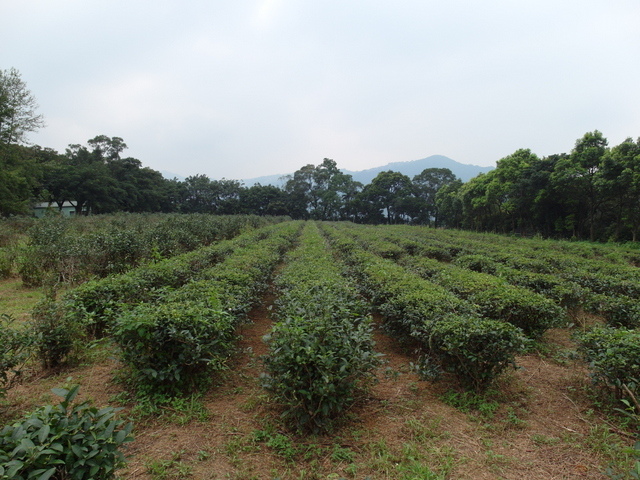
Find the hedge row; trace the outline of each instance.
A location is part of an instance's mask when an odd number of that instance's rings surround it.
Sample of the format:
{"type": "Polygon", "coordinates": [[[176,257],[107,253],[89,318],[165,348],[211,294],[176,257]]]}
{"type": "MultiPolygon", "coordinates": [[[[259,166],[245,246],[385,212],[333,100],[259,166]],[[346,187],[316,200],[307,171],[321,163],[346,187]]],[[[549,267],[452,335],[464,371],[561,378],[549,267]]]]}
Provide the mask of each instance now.
{"type": "Polygon", "coordinates": [[[485,317],[508,322],[522,329],[526,335],[533,338],[538,337],[551,327],[558,326],[565,315],[562,309],[551,300],[528,289],[512,285],[502,279],[492,275],[468,270],[452,265],[446,265],[428,258],[411,257],[404,260],[403,264],[415,271],[420,275],[442,286],[456,295],[478,306],[479,313],[485,317]]]}
{"type": "Polygon", "coordinates": [[[124,274],[110,276],[103,279],[89,281],[70,291],[62,297],[61,302],[67,315],[73,317],[74,322],[85,326],[94,334],[101,335],[126,305],[151,301],[165,290],[178,288],[200,277],[203,272],[222,261],[233,252],[243,247],[265,239],[281,228],[283,224],[279,224],[244,233],[232,240],[228,240],[184,254],[133,269],[124,274]]]}
{"type": "Polygon", "coordinates": [[[481,257],[475,256],[458,257],[467,261],[459,263],[467,268],[445,263],[426,257],[403,255],[403,249],[396,244],[384,239],[369,228],[367,229],[353,229],[349,233],[353,235],[367,248],[376,254],[385,257],[390,257],[389,252],[395,252],[391,257],[426,279],[443,287],[457,296],[477,306],[478,312],[483,317],[506,321],[522,329],[525,334],[531,337],[537,337],[553,326],[557,326],[564,315],[563,310],[552,301],[528,289],[511,285],[506,281],[493,275],[472,270],[491,270],[490,266],[483,263],[481,257]],[[394,250],[394,248],[400,249],[402,253],[394,250]]]}
{"type": "Polygon", "coordinates": [[[482,318],[473,304],[459,298],[441,286],[420,277],[392,261],[366,251],[357,242],[335,227],[325,226],[323,230],[334,246],[351,266],[364,291],[378,306],[393,329],[416,340],[424,352],[443,369],[453,373],[463,385],[478,390],[486,388],[497,376],[515,363],[515,355],[523,351],[527,340],[520,329],[506,322],[482,318]]]}
{"type": "Polygon", "coordinates": [[[49,281],[77,284],[93,277],[101,278],[113,273],[122,273],[143,263],[180,254],[224,240],[233,238],[244,231],[265,226],[285,219],[272,217],[266,218],[248,215],[222,216],[199,214],[180,215],[176,214],[120,214],[72,218],[48,217],[35,221],[26,234],[26,244],[19,249],[13,258],[14,266],[26,286],[37,286],[49,281]]]}
{"type": "Polygon", "coordinates": [[[147,395],[177,395],[205,386],[209,383],[212,373],[225,368],[225,363],[234,345],[235,332],[238,322],[259,297],[274,269],[285,251],[290,248],[299,231],[299,224],[292,222],[281,226],[268,237],[240,248],[215,267],[207,271],[200,280],[193,281],[178,289],[164,292],[150,303],[143,303],[124,311],[116,320],[112,335],[122,351],[122,359],[131,368],[132,378],[140,392],[147,395]]]}
{"type": "MultiPolygon", "coordinates": [[[[585,245],[541,240],[518,239],[486,234],[479,235],[466,232],[446,232],[402,226],[392,226],[376,234],[372,227],[359,227],[351,227],[357,232],[392,242],[411,255],[421,256],[452,263],[468,269],[497,276],[518,287],[524,287],[551,299],[557,304],[573,313],[583,309],[603,316],[610,325],[633,328],[640,325],[640,308],[637,301],[640,296],[640,270],[632,261],[634,252],[619,253],[614,247],[585,245]],[[451,240],[450,246],[445,241],[446,237],[451,240]]],[[[391,250],[386,243],[382,248],[382,256],[391,250]]],[[[395,252],[394,257],[399,258],[404,256],[395,252]]]]}
{"type": "Polygon", "coordinates": [[[362,300],[354,286],[344,277],[321,236],[315,223],[307,223],[300,239],[299,247],[287,255],[286,264],[275,280],[280,295],[276,303],[278,321],[266,339],[269,346],[269,353],[265,359],[266,374],[263,378],[264,386],[282,406],[285,419],[295,428],[315,432],[328,430],[354,400],[356,391],[365,386],[378,359],[373,347],[371,318],[367,304],[362,300]]]}

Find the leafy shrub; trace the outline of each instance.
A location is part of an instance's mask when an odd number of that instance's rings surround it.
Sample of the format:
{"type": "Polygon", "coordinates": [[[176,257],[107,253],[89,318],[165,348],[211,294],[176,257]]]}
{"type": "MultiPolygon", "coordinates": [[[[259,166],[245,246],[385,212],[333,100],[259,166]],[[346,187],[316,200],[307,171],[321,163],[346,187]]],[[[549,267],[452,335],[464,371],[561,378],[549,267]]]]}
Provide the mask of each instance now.
{"type": "Polygon", "coordinates": [[[13,261],[8,247],[0,247],[0,279],[8,278],[11,276],[13,267],[13,261]]]}
{"type": "Polygon", "coordinates": [[[584,302],[588,291],[576,283],[551,274],[531,272],[505,267],[500,267],[497,275],[506,280],[510,283],[533,291],[553,300],[559,305],[569,311],[574,311],[580,307],[584,302]]]}
{"type": "Polygon", "coordinates": [[[596,293],[610,295],[627,296],[638,299],[640,298],[640,286],[637,279],[631,279],[619,278],[615,273],[591,272],[585,271],[588,267],[577,270],[570,278],[596,293]]]}
{"type": "Polygon", "coordinates": [[[365,387],[372,377],[371,372],[378,363],[378,356],[373,350],[372,323],[368,307],[348,280],[344,277],[321,236],[315,223],[307,223],[300,237],[299,246],[287,256],[287,261],[275,281],[280,293],[276,303],[279,321],[265,339],[270,347],[269,355],[264,358],[268,374],[263,376],[263,385],[282,406],[284,419],[296,429],[314,432],[327,431],[343,411],[354,401],[355,393],[365,387]]]}
{"type": "Polygon", "coordinates": [[[505,284],[505,285],[479,292],[469,297],[469,301],[477,304],[482,315],[488,318],[505,321],[519,327],[528,336],[534,338],[543,334],[547,329],[559,326],[565,316],[563,310],[551,300],[524,288],[520,288],[505,284]]]}
{"type": "Polygon", "coordinates": [[[465,387],[478,391],[486,389],[495,379],[509,367],[515,367],[515,355],[524,351],[527,344],[527,340],[518,328],[508,323],[471,317],[453,317],[437,322],[431,326],[429,342],[432,352],[440,362],[444,370],[455,374],[465,387]]]}
{"type": "Polygon", "coordinates": [[[640,303],[637,299],[633,299],[625,296],[609,296],[601,294],[594,294],[591,298],[589,304],[590,309],[605,317],[607,324],[614,327],[635,328],[640,327],[640,303]]]}
{"type": "Polygon", "coordinates": [[[225,360],[228,356],[233,345],[235,320],[233,316],[219,307],[214,307],[200,303],[170,302],[157,305],[145,304],[124,313],[117,321],[113,331],[114,339],[121,348],[123,360],[131,367],[137,386],[142,394],[180,395],[207,385],[212,372],[225,368],[225,360]]]}
{"type": "Polygon", "coordinates": [[[162,258],[170,257],[237,236],[242,232],[280,222],[286,218],[252,216],[246,215],[221,216],[202,214],[117,214],[67,218],[55,216],[35,220],[27,231],[28,242],[18,263],[18,269],[25,285],[38,286],[50,277],[53,281],[76,284],[93,277],[103,277],[110,274],[125,272],[138,265],[162,258]]]}
{"type": "Polygon", "coordinates": [[[624,386],[631,389],[633,395],[637,397],[640,393],[640,386],[636,380],[640,378],[640,331],[623,329],[617,329],[606,326],[600,326],[579,335],[580,349],[592,372],[592,377],[595,384],[612,390],[619,399],[626,395],[624,386]]]}
{"type": "MultiPolygon", "coordinates": [[[[284,407],[283,417],[294,427],[314,432],[325,431],[332,425],[333,420],[353,402],[356,390],[364,385],[370,371],[378,364],[378,357],[373,350],[371,319],[337,319],[332,317],[316,318],[298,316],[286,318],[276,324],[266,340],[270,348],[270,354],[264,359],[268,375],[263,376],[263,385],[284,407]]],[[[326,301],[325,297],[314,300],[326,301]]]]}
{"type": "Polygon", "coordinates": [[[36,305],[32,313],[33,320],[31,324],[37,356],[45,368],[55,368],[70,360],[75,353],[76,348],[85,338],[84,328],[70,316],[65,314],[61,304],[55,301],[52,297],[48,296],[36,305]]]}
{"type": "Polygon", "coordinates": [[[0,479],[13,480],[37,479],[42,480],[54,479],[91,480],[105,480],[114,478],[116,470],[124,465],[125,459],[123,452],[119,450],[125,443],[132,441],[132,425],[114,417],[118,409],[107,407],[100,409],[91,406],[86,402],[76,405],[72,405],[80,386],[75,386],[70,389],[52,389],[55,394],[64,398],[57,406],[45,406],[28,415],[21,421],[5,427],[0,432],[0,479]]]}
{"type": "Polygon", "coordinates": [[[454,264],[462,268],[468,269],[480,273],[495,274],[497,270],[497,263],[493,260],[484,255],[479,255],[460,255],[455,259],[454,264]]]}
{"type": "MultiPolygon", "coordinates": [[[[508,284],[504,279],[484,273],[480,273],[453,266],[441,266],[438,274],[432,276],[431,280],[477,306],[480,313],[484,316],[489,318],[508,322],[522,329],[528,336],[535,337],[539,336],[549,328],[560,325],[561,319],[565,316],[563,310],[551,300],[528,289],[508,284]]],[[[417,259],[410,264],[421,273],[425,269],[433,268],[433,260],[423,259],[417,259]]]]}
{"type": "Polygon", "coordinates": [[[292,222],[265,236],[261,240],[238,248],[221,263],[198,274],[199,280],[192,281],[179,288],[158,290],[153,301],[125,309],[120,308],[112,332],[116,342],[121,346],[123,359],[130,367],[140,392],[144,395],[155,393],[172,396],[182,394],[206,385],[212,372],[225,368],[225,361],[233,346],[234,332],[238,317],[247,312],[263,289],[274,267],[299,230],[299,225],[292,222]]]}
{"type": "MultiPolygon", "coordinates": [[[[523,350],[526,340],[520,329],[507,323],[479,318],[476,307],[439,286],[390,261],[361,250],[352,249],[346,256],[365,291],[373,300],[398,332],[419,342],[423,354],[439,364],[434,366],[428,365],[421,370],[431,373],[438,367],[454,374],[464,386],[478,390],[484,389],[501,373],[515,361],[515,355],[523,350]]],[[[332,241],[342,236],[340,231],[325,229],[332,241]]],[[[428,261],[429,265],[439,265],[434,260],[422,259],[428,261]]]]}
{"type": "MultiPolygon", "coordinates": [[[[99,336],[104,334],[122,311],[132,304],[154,301],[172,289],[178,290],[194,281],[210,279],[214,276],[214,272],[220,272],[224,269],[219,264],[244,251],[243,259],[234,261],[240,270],[263,258],[252,249],[273,236],[281,243],[273,248],[277,250],[287,244],[286,237],[297,228],[292,221],[290,226],[283,224],[248,232],[234,239],[136,268],[125,273],[87,282],[65,294],[62,300],[65,310],[79,323],[84,324],[90,333],[99,336]]],[[[263,274],[268,274],[271,270],[263,266],[263,274]]],[[[228,273],[231,268],[223,267],[228,273]]]]}
{"type": "Polygon", "coordinates": [[[45,273],[42,268],[41,263],[35,254],[35,249],[24,247],[21,257],[18,262],[18,273],[22,280],[24,286],[29,288],[41,286],[44,283],[45,273]]]}
{"type": "Polygon", "coordinates": [[[0,314],[0,398],[4,396],[6,392],[13,384],[20,375],[22,368],[29,358],[31,354],[32,336],[28,330],[16,328],[12,325],[15,320],[10,315],[4,314],[0,314]]]}

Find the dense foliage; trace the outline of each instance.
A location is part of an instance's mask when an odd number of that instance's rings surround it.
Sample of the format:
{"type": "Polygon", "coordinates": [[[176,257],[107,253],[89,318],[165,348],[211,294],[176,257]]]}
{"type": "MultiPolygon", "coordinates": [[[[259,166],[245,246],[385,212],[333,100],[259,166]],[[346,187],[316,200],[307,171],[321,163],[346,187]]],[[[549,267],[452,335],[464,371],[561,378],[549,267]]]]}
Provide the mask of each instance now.
{"type": "Polygon", "coordinates": [[[23,367],[29,358],[31,354],[30,348],[33,342],[32,335],[28,330],[17,328],[14,324],[14,320],[10,315],[4,314],[0,314],[0,399],[4,396],[8,388],[10,388],[20,376],[23,367]]]}
{"type": "Polygon", "coordinates": [[[599,326],[578,336],[581,350],[591,370],[593,380],[599,389],[610,391],[618,398],[626,399],[629,406],[636,409],[636,414],[640,414],[640,408],[637,403],[640,396],[640,331],[636,330],[621,329],[599,326]]]}
{"type": "Polygon", "coordinates": [[[374,226],[343,222],[308,222],[286,221],[258,227],[249,224],[231,239],[220,239],[189,252],[150,261],[121,273],[86,282],[58,296],[47,296],[33,311],[33,322],[18,328],[3,325],[1,388],[7,389],[26,358],[39,358],[44,368],[54,368],[76,358],[94,337],[111,336],[125,367],[119,374],[139,394],[161,400],[202,389],[226,367],[235,344],[238,324],[270,285],[275,287],[274,327],[266,338],[269,348],[262,382],[289,427],[308,432],[325,432],[345,418],[345,413],[373,378],[378,358],[372,338],[372,306],[380,315],[382,327],[404,339],[413,365],[426,379],[453,378],[465,389],[482,391],[495,384],[497,378],[516,363],[518,356],[542,337],[549,328],[581,326],[580,347],[601,392],[611,392],[630,409],[638,408],[638,326],[640,318],[640,253],[632,246],[535,239],[403,225],[374,226]],[[608,326],[588,329],[594,321],[608,326]]]}
{"type": "Polygon", "coordinates": [[[158,305],[144,304],[133,310],[123,313],[118,320],[113,330],[113,337],[121,348],[123,361],[132,368],[135,383],[142,394],[153,395],[174,394],[192,391],[197,388],[208,385],[214,372],[223,369],[234,339],[235,321],[234,317],[219,306],[210,306],[195,302],[171,302],[158,305]]]}
{"type": "Polygon", "coordinates": [[[323,228],[335,248],[339,250],[350,265],[361,289],[378,307],[385,317],[387,328],[414,341],[422,358],[423,372],[429,375],[437,375],[439,369],[451,373],[465,386],[477,390],[484,390],[504,371],[515,364],[515,356],[523,351],[526,341],[521,329],[506,322],[481,317],[477,306],[457,296],[444,288],[417,275],[391,260],[366,251],[343,225],[323,228]]]}
{"type": "Polygon", "coordinates": [[[88,146],[73,145],[63,154],[44,148],[0,143],[0,170],[3,180],[0,190],[0,212],[3,216],[30,212],[30,206],[37,201],[49,202],[54,213],[66,202],[72,202],[77,213],[148,212],[278,215],[288,215],[295,219],[348,220],[360,223],[409,223],[546,236],[585,238],[593,240],[636,240],[640,229],[640,141],[629,139],[610,149],[601,132],[593,131],[580,138],[571,152],[540,158],[529,150],[521,149],[498,161],[495,169],[463,183],[447,169],[430,168],[412,178],[395,171],[382,171],[366,186],[341,171],[334,160],[324,159],[320,165],[306,165],[291,175],[282,186],[262,185],[245,186],[238,180],[213,180],[204,175],[195,175],[182,180],[167,180],[158,172],[142,166],[140,160],[119,157],[126,145],[121,138],[100,135],[88,141],[88,146]]]}
{"type": "Polygon", "coordinates": [[[106,480],[114,478],[116,469],[124,465],[125,458],[121,448],[124,444],[133,440],[131,435],[132,424],[116,418],[117,409],[107,407],[99,409],[91,406],[86,402],[74,405],[73,402],[78,393],[79,385],[68,389],[54,389],[52,392],[64,398],[57,406],[45,406],[26,416],[23,420],[7,426],[0,431],[0,479],[13,480],[26,480],[30,479],[45,480],[106,480]]]}
{"type": "Polygon", "coordinates": [[[266,374],[263,378],[263,384],[282,407],[285,420],[296,429],[315,432],[327,431],[353,402],[357,391],[363,389],[372,377],[372,371],[379,361],[373,348],[371,317],[366,304],[349,281],[341,275],[340,269],[320,235],[315,223],[308,223],[301,236],[299,247],[287,256],[286,264],[275,280],[278,287],[277,313],[278,321],[267,338],[269,353],[265,358],[266,374]]]}
{"type": "Polygon", "coordinates": [[[236,236],[242,232],[282,220],[282,218],[235,215],[220,216],[201,214],[120,214],[72,218],[48,217],[31,223],[28,229],[20,232],[19,246],[6,249],[13,254],[13,270],[17,270],[26,286],[36,286],[46,283],[78,283],[93,277],[104,277],[110,274],[121,273],[135,266],[197,249],[236,236]]]}

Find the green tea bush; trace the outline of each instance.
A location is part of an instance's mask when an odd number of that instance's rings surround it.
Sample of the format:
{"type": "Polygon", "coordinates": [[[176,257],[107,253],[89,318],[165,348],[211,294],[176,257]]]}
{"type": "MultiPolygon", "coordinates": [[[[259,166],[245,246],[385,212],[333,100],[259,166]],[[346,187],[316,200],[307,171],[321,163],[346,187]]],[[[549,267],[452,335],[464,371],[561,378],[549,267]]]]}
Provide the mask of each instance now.
{"type": "MultiPolygon", "coordinates": [[[[487,256],[478,254],[466,254],[457,256],[452,265],[443,263],[427,257],[417,256],[402,258],[398,256],[392,257],[400,263],[415,271],[422,277],[433,283],[429,288],[433,296],[438,291],[433,284],[439,285],[441,290],[447,290],[454,294],[449,297],[458,296],[470,303],[475,304],[480,315],[489,318],[508,322],[520,328],[531,337],[538,337],[550,327],[558,326],[565,315],[562,309],[551,300],[528,289],[511,285],[503,279],[495,276],[500,266],[497,262],[487,256]]],[[[379,237],[384,236],[386,231],[378,235],[368,227],[360,233],[350,230],[365,248],[380,256],[389,249],[389,241],[379,237]]],[[[453,300],[447,300],[441,292],[440,299],[422,300],[445,311],[457,311],[453,300]]],[[[416,282],[400,272],[397,280],[387,281],[387,292],[395,288],[409,292],[413,291],[412,287],[400,286],[403,282],[416,282]]],[[[393,267],[384,265],[374,275],[382,277],[391,273],[393,267]]],[[[384,313],[392,318],[390,310],[395,302],[389,301],[382,309],[384,313]]],[[[405,304],[399,293],[395,301],[405,304]]],[[[367,281],[373,281],[373,276],[369,275],[367,281]]],[[[393,237],[392,232],[386,236],[393,237]]]]}
{"type": "Polygon", "coordinates": [[[151,301],[163,294],[169,289],[176,289],[202,276],[203,272],[222,261],[238,248],[255,242],[270,235],[271,229],[263,231],[252,231],[233,240],[223,241],[217,244],[133,269],[125,273],[87,282],[66,293],[61,300],[68,315],[74,318],[76,322],[84,325],[91,334],[98,336],[104,335],[122,310],[132,304],[151,301]]]}
{"type": "Polygon", "coordinates": [[[65,314],[62,305],[49,296],[38,303],[32,313],[31,331],[34,339],[35,354],[45,368],[55,368],[68,362],[78,353],[79,347],[86,338],[86,333],[82,325],[78,323],[71,317],[65,314]]]}
{"type": "MultiPolygon", "coordinates": [[[[422,364],[433,362],[441,368],[454,374],[462,385],[479,391],[487,388],[509,365],[515,365],[515,355],[522,352],[527,342],[521,329],[506,323],[480,318],[477,312],[477,307],[457,297],[442,287],[424,279],[397,264],[360,249],[353,249],[344,254],[366,295],[373,299],[396,331],[417,341],[422,351],[430,360],[422,364]]],[[[325,227],[324,231],[335,245],[334,240],[343,237],[342,229],[325,227]]]]}
{"type": "MultiPolygon", "coordinates": [[[[295,427],[307,431],[317,432],[326,431],[354,400],[356,391],[365,386],[367,380],[371,380],[370,372],[378,363],[378,357],[373,350],[371,321],[367,318],[355,319],[337,319],[332,316],[318,317],[293,316],[285,318],[276,324],[266,339],[271,352],[265,359],[265,365],[268,375],[263,376],[263,386],[274,394],[277,401],[283,405],[283,415],[286,421],[295,427]]],[[[328,297],[322,296],[310,301],[326,302],[328,297]]]]}
{"type": "Polygon", "coordinates": [[[53,389],[52,391],[64,399],[56,406],[45,406],[26,416],[23,420],[7,426],[0,431],[0,479],[7,480],[50,479],[63,480],[106,480],[115,478],[115,470],[125,465],[125,456],[121,449],[126,443],[132,441],[132,424],[116,418],[117,409],[110,407],[99,409],[92,407],[86,402],[75,405],[72,403],[78,392],[79,386],[75,386],[70,389],[53,389]]]}
{"type": "Polygon", "coordinates": [[[282,407],[284,420],[295,429],[313,432],[326,432],[354,401],[357,392],[364,389],[372,378],[372,371],[378,364],[379,359],[373,348],[372,321],[368,308],[351,283],[344,277],[321,237],[315,223],[308,223],[300,236],[299,247],[287,255],[287,261],[275,281],[279,294],[276,304],[278,321],[266,339],[270,350],[264,361],[267,372],[263,377],[263,385],[282,407]]]}
{"type": "Polygon", "coordinates": [[[578,335],[579,348],[590,368],[593,380],[596,385],[613,391],[618,399],[625,396],[625,385],[637,399],[640,395],[640,386],[637,381],[640,377],[640,330],[618,329],[606,326],[600,326],[582,334],[578,335]]]}
{"type": "Polygon", "coordinates": [[[173,302],[157,305],[145,304],[122,314],[113,330],[113,338],[121,349],[124,362],[132,369],[134,380],[140,392],[144,395],[179,395],[207,386],[213,372],[225,369],[225,361],[230,354],[235,336],[235,318],[220,307],[216,308],[198,303],[183,303],[173,302]]]}
{"type": "Polygon", "coordinates": [[[471,270],[476,272],[494,275],[497,270],[497,263],[493,260],[484,255],[479,255],[462,255],[457,257],[453,263],[459,267],[471,270]]]}
{"type": "Polygon", "coordinates": [[[0,314],[0,399],[4,396],[9,388],[19,379],[22,369],[30,357],[33,338],[29,330],[20,328],[14,325],[14,318],[7,314],[0,314]]]}
{"type": "Polygon", "coordinates": [[[285,217],[262,217],[242,215],[222,216],[199,214],[116,214],[69,218],[51,216],[36,220],[28,231],[28,240],[20,258],[18,270],[27,286],[37,286],[48,280],[76,284],[91,278],[124,272],[144,263],[185,253],[214,243],[233,238],[243,232],[283,221],[285,217]]]}
{"type": "Polygon", "coordinates": [[[413,269],[421,275],[427,276],[430,280],[475,305],[482,316],[489,318],[508,322],[520,328],[530,337],[537,337],[543,334],[549,328],[560,325],[565,315],[564,310],[553,301],[528,289],[511,285],[504,279],[488,274],[471,271],[455,266],[438,264],[432,260],[423,258],[413,258],[406,261],[406,265],[413,269]]]}
{"type": "Polygon", "coordinates": [[[159,291],[153,302],[139,304],[134,307],[120,310],[112,334],[122,351],[122,359],[130,367],[133,379],[143,396],[163,395],[174,396],[184,394],[205,387],[211,379],[212,374],[226,367],[225,361],[233,349],[236,327],[240,318],[246,313],[265,287],[273,269],[298,232],[299,224],[293,222],[276,227],[275,231],[258,241],[239,248],[214,267],[200,273],[201,280],[193,281],[179,288],[159,291]]]}
{"type": "Polygon", "coordinates": [[[600,294],[593,294],[588,303],[588,308],[604,317],[608,325],[615,327],[632,328],[636,328],[640,327],[640,301],[624,296],[611,296],[600,294]]]}
{"type": "Polygon", "coordinates": [[[622,278],[614,273],[592,272],[584,271],[590,267],[586,267],[578,270],[568,277],[577,282],[582,286],[596,293],[614,296],[628,296],[636,299],[640,299],[640,282],[636,279],[628,279],[622,278]]]}
{"type": "Polygon", "coordinates": [[[537,338],[550,328],[557,327],[561,325],[566,316],[564,311],[551,300],[524,288],[519,288],[506,284],[479,292],[469,297],[469,301],[479,306],[480,313],[485,317],[497,320],[505,321],[520,328],[528,337],[537,338]]]}
{"type": "Polygon", "coordinates": [[[512,325],[504,322],[482,319],[475,317],[456,317],[452,316],[444,320],[433,324],[430,330],[430,345],[445,371],[454,373],[464,386],[475,391],[485,390],[500,374],[510,367],[516,368],[515,355],[524,351],[528,342],[518,329],[512,325]]]}
{"type": "Polygon", "coordinates": [[[8,247],[0,247],[0,279],[8,278],[12,275],[13,267],[13,261],[11,253],[8,247]]]}
{"type": "Polygon", "coordinates": [[[569,312],[573,312],[580,308],[585,302],[588,296],[588,291],[576,283],[562,278],[556,275],[532,272],[501,266],[498,270],[497,275],[511,284],[525,288],[540,294],[554,301],[563,308],[567,309],[569,312]]]}

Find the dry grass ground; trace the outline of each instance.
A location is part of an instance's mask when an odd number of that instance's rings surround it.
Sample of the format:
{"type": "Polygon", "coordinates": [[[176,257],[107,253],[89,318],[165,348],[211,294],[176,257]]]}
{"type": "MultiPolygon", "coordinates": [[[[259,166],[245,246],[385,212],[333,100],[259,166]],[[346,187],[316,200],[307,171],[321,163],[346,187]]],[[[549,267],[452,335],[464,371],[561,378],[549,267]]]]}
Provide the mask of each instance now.
{"type": "Polygon", "coordinates": [[[511,480],[606,479],[604,471],[610,462],[625,462],[621,449],[633,441],[611,418],[596,410],[588,395],[586,368],[571,354],[575,348],[567,330],[561,329],[548,332],[544,339],[545,353],[528,355],[518,358],[519,369],[505,376],[491,393],[483,397],[463,395],[446,379],[437,383],[422,381],[409,367],[412,360],[411,349],[376,329],[377,350],[385,355],[385,362],[377,373],[378,383],[346,413],[343,424],[330,436],[302,437],[283,430],[276,410],[260,385],[261,356],[267,352],[262,337],[272,326],[268,308],[273,299],[267,295],[263,304],[252,311],[249,322],[241,328],[238,352],[230,362],[230,370],[202,397],[178,401],[154,413],[128,400],[124,385],[116,380],[120,366],[109,343],[97,345],[82,365],[52,373],[33,369],[23,383],[12,389],[0,407],[3,424],[42,404],[56,402],[49,390],[68,382],[81,384],[81,397],[100,405],[125,406],[124,414],[134,417],[136,438],[129,448],[129,465],[119,476],[128,479],[368,479],[507,479],[511,480]]]}

